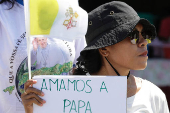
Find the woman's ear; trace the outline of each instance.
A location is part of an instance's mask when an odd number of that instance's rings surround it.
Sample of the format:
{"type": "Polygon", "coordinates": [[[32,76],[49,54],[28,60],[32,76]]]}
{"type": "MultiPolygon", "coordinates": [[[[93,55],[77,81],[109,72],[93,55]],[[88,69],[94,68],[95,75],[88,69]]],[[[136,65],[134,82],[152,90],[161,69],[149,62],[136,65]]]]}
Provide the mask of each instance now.
{"type": "Polygon", "coordinates": [[[99,52],[103,57],[107,57],[109,55],[109,51],[108,51],[107,47],[103,47],[105,48],[101,48],[100,47],[99,52]]]}

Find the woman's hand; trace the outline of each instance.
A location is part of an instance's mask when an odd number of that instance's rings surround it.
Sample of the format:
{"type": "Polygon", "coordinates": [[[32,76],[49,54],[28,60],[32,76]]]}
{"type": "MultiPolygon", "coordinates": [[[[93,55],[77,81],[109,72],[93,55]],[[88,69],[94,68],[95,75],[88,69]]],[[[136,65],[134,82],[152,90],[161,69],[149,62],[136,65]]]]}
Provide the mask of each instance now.
{"type": "Polygon", "coordinates": [[[38,82],[35,80],[29,80],[24,84],[24,88],[25,92],[21,95],[21,97],[25,110],[26,113],[33,113],[33,103],[38,105],[40,106],[44,106],[42,105],[46,102],[44,100],[39,97],[40,96],[44,96],[44,93],[42,91],[32,87],[34,83],[35,84],[38,82]]]}

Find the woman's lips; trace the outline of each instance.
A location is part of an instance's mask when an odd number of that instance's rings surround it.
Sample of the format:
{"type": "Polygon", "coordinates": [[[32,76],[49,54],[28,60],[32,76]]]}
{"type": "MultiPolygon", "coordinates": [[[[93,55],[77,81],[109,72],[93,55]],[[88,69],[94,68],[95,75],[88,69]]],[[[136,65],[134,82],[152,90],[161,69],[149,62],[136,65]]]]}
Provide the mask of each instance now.
{"type": "Polygon", "coordinates": [[[138,56],[145,56],[146,57],[148,53],[148,51],[146,51],[141,54],[138,56]]]}

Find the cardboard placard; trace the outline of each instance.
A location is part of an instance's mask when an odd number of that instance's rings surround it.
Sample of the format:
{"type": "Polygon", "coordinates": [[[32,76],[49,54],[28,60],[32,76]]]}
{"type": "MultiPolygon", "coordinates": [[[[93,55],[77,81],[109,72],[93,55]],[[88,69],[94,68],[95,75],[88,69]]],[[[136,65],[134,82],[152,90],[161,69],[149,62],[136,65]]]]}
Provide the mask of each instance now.
{"type": "Polygon", "coordinates": [[[36,113],[126,113],[127,82],[127,77],[125,76],[119,76],[121,77],[115,76],[83,76],[60,76],[45,75],[41,76],[37,76],[33,77],[33,79],[38,81],[37,82],[34,86],[36,88],[43,91],[45,95],[43,98],[46,102],[42,107],[38,106],[34,104],[33,112],[36,113]]]}

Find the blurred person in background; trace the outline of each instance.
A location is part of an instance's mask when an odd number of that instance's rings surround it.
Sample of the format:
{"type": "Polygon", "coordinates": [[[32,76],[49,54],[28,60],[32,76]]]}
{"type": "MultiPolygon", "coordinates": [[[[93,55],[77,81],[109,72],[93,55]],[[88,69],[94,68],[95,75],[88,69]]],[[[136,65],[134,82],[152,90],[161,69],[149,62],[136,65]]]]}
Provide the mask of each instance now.
{"type": "MultiPolygon", "coordinates": [[[[25,20],[24,9],[23,0],[0,0],[0,46],[0,99],[0,113],[25,113],[23,103],[22,105],[21,95],[24,91],[24,84],[28,79],[28,74],[24,74],[24,73],[28,73],[27,56],[27,46],[26,39],[25,20]]],[[[58,52],[56,56],[55,57],[60,62],[55,62],[55,64],[59,64],[63,65],[68,62],[72,62],[72,65],[68,68],[73,69],[75,66],[76,60],[79,55],[81,50],[86,46],[86,43],[85,38],[79,39],[72,42],[69,42],[60,40],[61,44],[58,44],[58,40],[53,37],[54,38],[50,38],[56,45],[57,43],[56,47],[58,47],[58,52]]],[[[68,75],[69,73],[62,72],[58,72],[65,75],[68,75]]]]}

